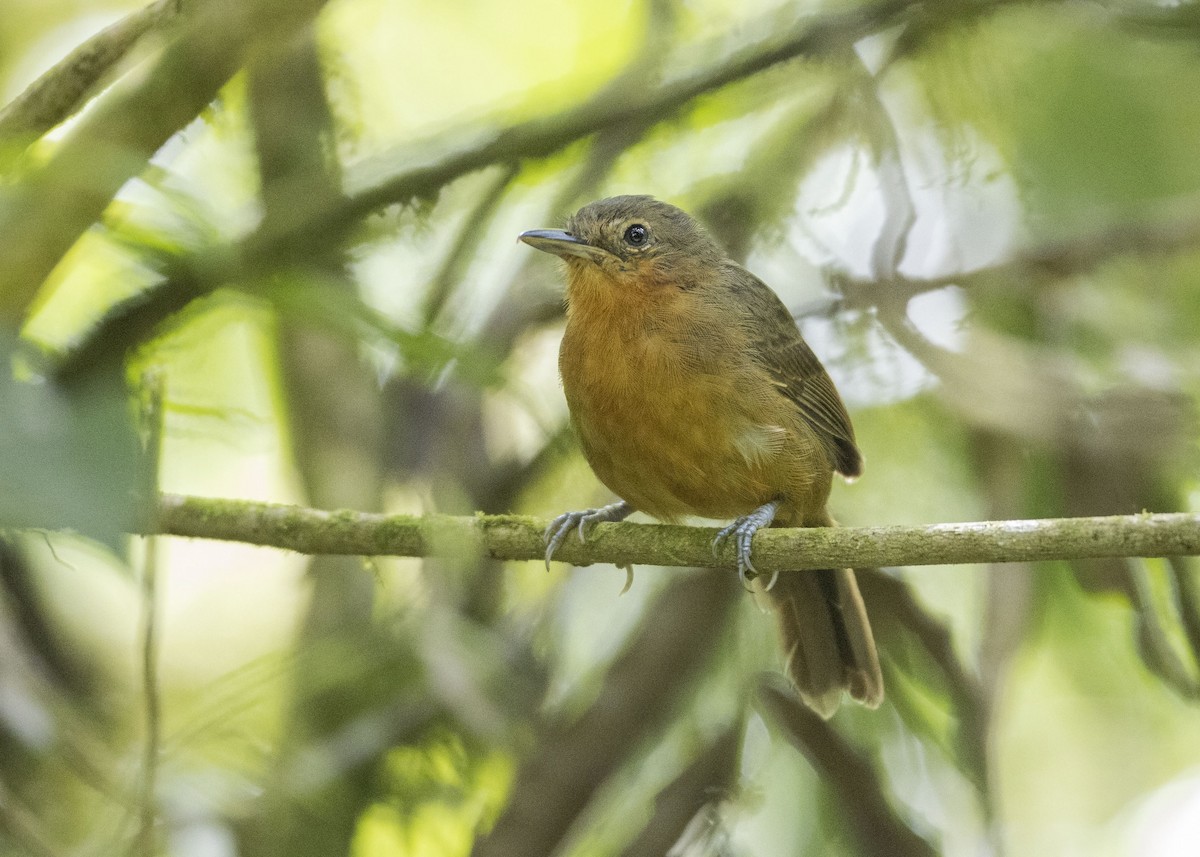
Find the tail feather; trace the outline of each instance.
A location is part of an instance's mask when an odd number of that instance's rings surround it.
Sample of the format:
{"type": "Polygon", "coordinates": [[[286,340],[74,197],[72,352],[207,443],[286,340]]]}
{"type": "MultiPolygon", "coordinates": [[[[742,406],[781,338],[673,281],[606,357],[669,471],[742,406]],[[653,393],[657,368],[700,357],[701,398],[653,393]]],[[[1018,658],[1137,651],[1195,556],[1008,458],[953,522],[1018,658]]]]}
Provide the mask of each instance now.
{"type": "Polygon", "coordinates": [[[853,698],[873,709],[883,699],[883,681],[874,641],[863,602],[851,569],[831,570],[782,572],[771,590],[765,593],[766,599],[777,615],[787,673],[804,701],[823,717],[828,718],[837,710],[844,690],[853,698]]]}
{"type": "Polygon", "coordinates": [[[847,673],[849,681],[848,689],[853,699],[872,709],[879,706],[884,696],[884,685],[876,646],[864,603],[853,571],[849,569],[836,570],[838,595],[842,629],[851,654],[847,673]]]}

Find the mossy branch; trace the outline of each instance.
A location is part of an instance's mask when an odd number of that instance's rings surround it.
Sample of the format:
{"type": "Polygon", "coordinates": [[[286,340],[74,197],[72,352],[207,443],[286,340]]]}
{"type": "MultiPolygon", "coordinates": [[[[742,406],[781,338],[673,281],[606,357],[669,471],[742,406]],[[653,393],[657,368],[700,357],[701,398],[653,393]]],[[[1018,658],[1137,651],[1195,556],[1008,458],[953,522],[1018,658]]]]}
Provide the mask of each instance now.
{"type": "MultiPolygon", "coordinates": [[[[754,559],[758,570],[1017,562],[1123,556],[1156,557],[1200,554],[1200,513],[1143,514],[1139,515],[855,528],[781,529],[762,531],[754,538],[754,559]]],[[[345,510],[332,512],[287,505],[169,495],[160,499],[159,534],[232,541],[280,548],[306,554],[487,557],[504,560],[542,560],[544,520],[514,515],[464,517],[384,515],[345,510]]],[[[560,547],[555,559],[579,565],[595,563],[733,568],[733,544],[725,544],[715,557],[711,548],[715,528],[622,523],[596,525],[585,544],[572,536],[560,547]]]]}
{"type": "Polygon", "coordinates": [[[0,108],[0,139],[14,138],[28,140],[38,138],[76,112],[85,100],[104,80],[146,33],[178,15],[180,5],[179,0],[159,0],[131,13],[83,43],[30,85],[10,103],[0,108]]]}

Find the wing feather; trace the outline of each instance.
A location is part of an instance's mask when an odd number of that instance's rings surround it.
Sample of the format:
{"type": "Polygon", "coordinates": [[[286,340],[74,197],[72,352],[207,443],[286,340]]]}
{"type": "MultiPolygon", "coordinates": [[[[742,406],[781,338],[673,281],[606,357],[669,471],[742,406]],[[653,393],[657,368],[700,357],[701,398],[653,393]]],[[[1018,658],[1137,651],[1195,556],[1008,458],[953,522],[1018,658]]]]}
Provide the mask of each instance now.
{"type": "Polygon", "coordinates": [[[846,409],[829,375],[802,337],[790,312],[774,292],[760,280],[741,267],[730,263],[734,269],[735,296],[743,308],[752,359],[767,372],[780,392],[792,401],[818,437],[834,470],[848,477],[858,476],[862,470],[862,457],[856,445],[853,429],[846,409]]]}

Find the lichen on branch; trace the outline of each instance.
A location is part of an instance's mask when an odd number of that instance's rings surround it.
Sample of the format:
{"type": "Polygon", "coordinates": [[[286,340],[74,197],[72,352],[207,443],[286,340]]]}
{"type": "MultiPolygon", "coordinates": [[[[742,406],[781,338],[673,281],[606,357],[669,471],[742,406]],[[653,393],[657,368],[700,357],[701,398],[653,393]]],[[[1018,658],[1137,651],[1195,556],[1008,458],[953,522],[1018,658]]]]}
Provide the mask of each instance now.
{"type": "MultiPolygon", "coordinates": [[[[1144,513],[1120,516],[934,524],[930,525],[763,530],[754,537],[755,566],[762,572],[826,568],[1018,562],[1128,556],[1153,557],[1200,554],[1200,513],[1144,513]]],[[[311,554],[468,557],[481,556],[504,560],[541,560],[545,549],[542,534],[546,521],[521,515],[425,516],[385,515],[344,510],[327,511],[288,505],[164,494],[159,507],[159,534],[240,542],[311,554]]],[[[554,559],[579,565],[598,563],[733,568],[732,545],[713,553],[714,528],[622,522],[595,526],[584,544],[572,536],[561,546],[554,559]]]]}

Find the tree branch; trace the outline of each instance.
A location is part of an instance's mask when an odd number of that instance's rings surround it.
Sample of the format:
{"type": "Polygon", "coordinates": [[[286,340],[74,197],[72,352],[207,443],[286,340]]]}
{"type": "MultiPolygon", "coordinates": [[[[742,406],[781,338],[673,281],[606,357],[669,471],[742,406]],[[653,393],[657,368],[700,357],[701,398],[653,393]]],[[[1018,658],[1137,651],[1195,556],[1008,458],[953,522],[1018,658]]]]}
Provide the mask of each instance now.
{"type": "Polygon", "coordinates": [[[179,10],[179,0],[159,0],[126,16],[77,47],[67,56],[31,84],[11,102],[0,109],[0,139],[16,138],[27,141],[41,136],[76,112],[88,96],[126,55],[146,32],[177,15],[179,10]]]}
{"type": "Polygon", "coordinates": [[[6,236],[0,266],[0,323],[15,328],[44,280],[78,238],[99,218],[123,184],[138,174],[157,150],[208,105],[238,68],[255,42],[284,39],[318,12],[324,0],[286,3],[282,0],[257,0],[250,4],[229,0],[208,0],[176,39],[144,73],[127,80],[66,135],[47,162],[33,169],[0,197],[0,233],[6,236]]]}
{"type": "Polygon", "coordinates": [[[653,816],[622,852],[621,857],[648,857],[685,852],[675,844],[690,844],[689,830],[694,830],[698,815],[707,807],[713,807],[728,797],[737,783],[739,757],[745,724],[738,722],[731,725],[704,749],[668,784],[655,795],[653,816]]]}
{"type": "MultiPolygon", "coordinates": [[[[622,125],[649,125],[667,120],[702,96],[797,58],[815,59],[846,48],[864,37],[901,24],[912,5],[908,0],[881,0],[861,7],[807,18],[781,33],[774,27],[766,37],[729,54],[721,41],[696,48],[698,56],[722,56],[717,62],[656,86],[633,87],[622,79],[576,107],[509,126],[481,136],[478,123],[436,139],[401,145],[386,153],[349,167],[346,176],[347,196],[340,205],[319,213],[319,221],[308,226],[314,233],[327,234],[344,231],[364,217],[388,205],[431,194],[456,179],[490,165],[546,157],[585,137],[622,125]]],[[[251,258],[272,255],[271,236],[256,234],[247,239],[240,255],[251,258]]]]}
{"type": "Polygon", "coordinates": [[[640,628],[607,673],[593,704],[578,716],[557,717],[537,725],[534,746],[517,773],[506,808],[486,837],[476,842],[471,857],[546,857],[566,851],[562,846],[580,816],[597,803],[597,793],[608,784],[612,776],[661,730],[679,706],[687,707],[688,690],[711,663],[738,595],[731,577],[709,572],[679,577],[649,607],[640,628]]]}
{"type": "Polygon", "coordinates": [[[876,306],[883,297],[901,306],[908,300],[921,294],[951,286],[970,290],[1018,282],[1029,287],[1090,273],[1123,256],[1166,257],[1200,248],[1200,198],[1188,197],[1174,202],[1140,220],[1132,219],[1069,238],[1052,241],[1020,251],[1012,258],[974,270],[924,278],[912,278],[896,275],[881,279],[861,279],[838,273],[831,274],[830,281],[840,295],[838,305],[843,308],[876,306]]]}
{"type": "MultiPolygon", "coordinates": [[[[852,528],[771,529],[754,536],[755,563],[760,571],[1004,562],[1072,559],[1083,557],[1200,555],[1200,513],[1143,513],[1139,515],[852,528]]],[[[514,515],[478,515],[473,517],[384,515],[344,510],[332,512],[286,505],[166,494],[161,499],[158,534],[242,542],[311,554],[487,557],[504,560],[542,560],[544,520],[514,515]]],[[[713,554],[714,528],[623,523],[596,525],[585,544],[569,537],[554,558],[579,565],[594,563],[713,567],[734,567],[732,543],[713,554]]]]}
{"type": "Polygon", "coordinates": [[[865,857],[935,857],[937,851],[902,821],[882,791],[882,780],[865,757],[829,724],[799,701],[791,692],[782,690],[769,680],[760,684],[758,698],[788,738],[809,760],[822,779],[837,797],[841,820],[854,835],[859,847],[857,852],[865,857]]]}

